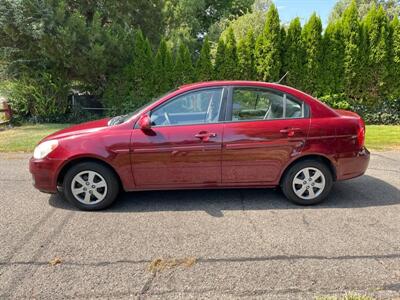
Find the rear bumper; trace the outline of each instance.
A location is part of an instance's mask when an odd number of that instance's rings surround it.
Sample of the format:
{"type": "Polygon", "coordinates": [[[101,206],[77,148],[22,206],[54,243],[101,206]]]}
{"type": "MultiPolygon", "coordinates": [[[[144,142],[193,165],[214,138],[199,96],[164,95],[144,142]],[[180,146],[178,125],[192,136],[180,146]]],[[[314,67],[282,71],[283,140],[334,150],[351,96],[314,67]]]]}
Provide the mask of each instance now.
{"type": "Polygon", "coordinates": [[[32,175],[33,183],[34,187],[42,192],[51,193],[57,193],[57,177],[58,171],[63,162],[62,160],[57,160],[45,158],[43,159],[35,159],[32,157],[29,162],[29,170],[32,175]]]}
{"type": "Polygon", "coordinates": [[[337,180],[344,180],[354,178],[363,175],[367,170],[370,158],[370,153],[365,147],[356,153],[353,153],[339,157],[337,161],[337,180]]]}

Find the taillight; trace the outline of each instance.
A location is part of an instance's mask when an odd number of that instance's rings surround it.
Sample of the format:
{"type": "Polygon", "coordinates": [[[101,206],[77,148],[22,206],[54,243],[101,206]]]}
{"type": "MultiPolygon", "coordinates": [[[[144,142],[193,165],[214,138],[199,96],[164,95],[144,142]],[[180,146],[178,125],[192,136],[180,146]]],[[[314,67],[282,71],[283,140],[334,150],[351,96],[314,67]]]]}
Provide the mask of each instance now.
{"type": "Polygon", "coordinates": [[[360,148],[364,147],[365,139],[365,124],[364,122],[360,117],[359,122],[359,126],[357,136],[358,144],[360,148]]]}

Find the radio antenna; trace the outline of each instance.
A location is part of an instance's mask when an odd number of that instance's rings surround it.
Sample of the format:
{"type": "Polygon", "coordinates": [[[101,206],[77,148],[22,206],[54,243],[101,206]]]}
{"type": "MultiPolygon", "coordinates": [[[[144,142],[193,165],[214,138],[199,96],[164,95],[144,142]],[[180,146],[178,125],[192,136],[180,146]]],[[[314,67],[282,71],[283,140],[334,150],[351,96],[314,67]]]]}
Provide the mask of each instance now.
{"type": "Polygon", "coordinates": [[[274,83],[280,84],[283,79],[288,75],[289,71],[288,71],[279,79],[280,80],[274,83]]]}

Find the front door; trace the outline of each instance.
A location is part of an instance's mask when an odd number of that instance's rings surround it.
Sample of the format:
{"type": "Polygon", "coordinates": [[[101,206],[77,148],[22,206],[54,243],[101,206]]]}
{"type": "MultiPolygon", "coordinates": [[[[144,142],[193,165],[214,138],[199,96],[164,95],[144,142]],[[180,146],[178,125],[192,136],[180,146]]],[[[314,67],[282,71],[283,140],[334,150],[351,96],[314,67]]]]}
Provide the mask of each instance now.
{"type": "Polygon", "coordinates": [[[224,131],[222,157],[222,182],[228,184],[269,184],[277,181],[282,169],[293,156],[300,154],[306,140],[310,123],[308,105],[288,95],[274,90],[242,87],[233,88],[228,106],[231,108],[228,113],[228,120],[224,126],[224,131]]]}
{"type": "Polygon", "coordinates": [[[221,183],[221,155],[223,126],[220,122],[222,117],[220,114],[225,95],[223,88],[213,88],[193,91],[180,95],[153,109],[150,114],[152,125],[151,130],[144,131],[138,128],[134,129],[131,141],[133,170],[135,183],[138,188],[167,187],[214,186],[221,183]]]}

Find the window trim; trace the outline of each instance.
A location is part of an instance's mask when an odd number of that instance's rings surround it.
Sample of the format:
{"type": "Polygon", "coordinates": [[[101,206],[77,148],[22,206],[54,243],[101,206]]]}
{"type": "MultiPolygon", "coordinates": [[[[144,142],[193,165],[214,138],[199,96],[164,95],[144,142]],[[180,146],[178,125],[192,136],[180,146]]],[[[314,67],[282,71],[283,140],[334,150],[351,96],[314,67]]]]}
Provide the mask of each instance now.
{"type": "Polygon", "coordinates": [[[310,119],[311,117],[311,111],[309,105],[304,101],[296,97],[289,93],[270,88],[264,87],[254,86],[250,86],[244,85],[246,86],[228,86],[228,94],[226,114],[225,123],[258,122],[262,122],[282,120],[289,120],[310,119]],[[301,103],[303,117],[297,118],[287,118],[265,119],[240,120],[232,120],[233,114],[233,93],[234,89],[242,89],[261,90],[275,94],[282,94],[284,99],[284,104],[283,108],[284,112],[284,117],[286,113],[286,103],[288,96],[296,102],[301,103]],[[304,114],[307,113],[307,116],[304,114]]]}
{"type": "Polygon", "coordinates": [[[223,123],[225,118],[226,113],[225,108],[227,100],[228,92],[228,86],[215,86],[211,87],[206,87],[187,91],[178,95],[166,101],[155,107],[146,113],[151,117],[152,112],[155,110],[160,109],[164,106],[180,97],[184,96],[188,94],[193,93],[210,90],[217,90],[221,89],[222,91],[221,101],[218,114],[218,121],[211,123],[196,123],[180,124],[158,125],[153,125],[150,127],[155,128],[171,127],[182,126],[195,126],[200,125],[219,124],[223,123]]]}

